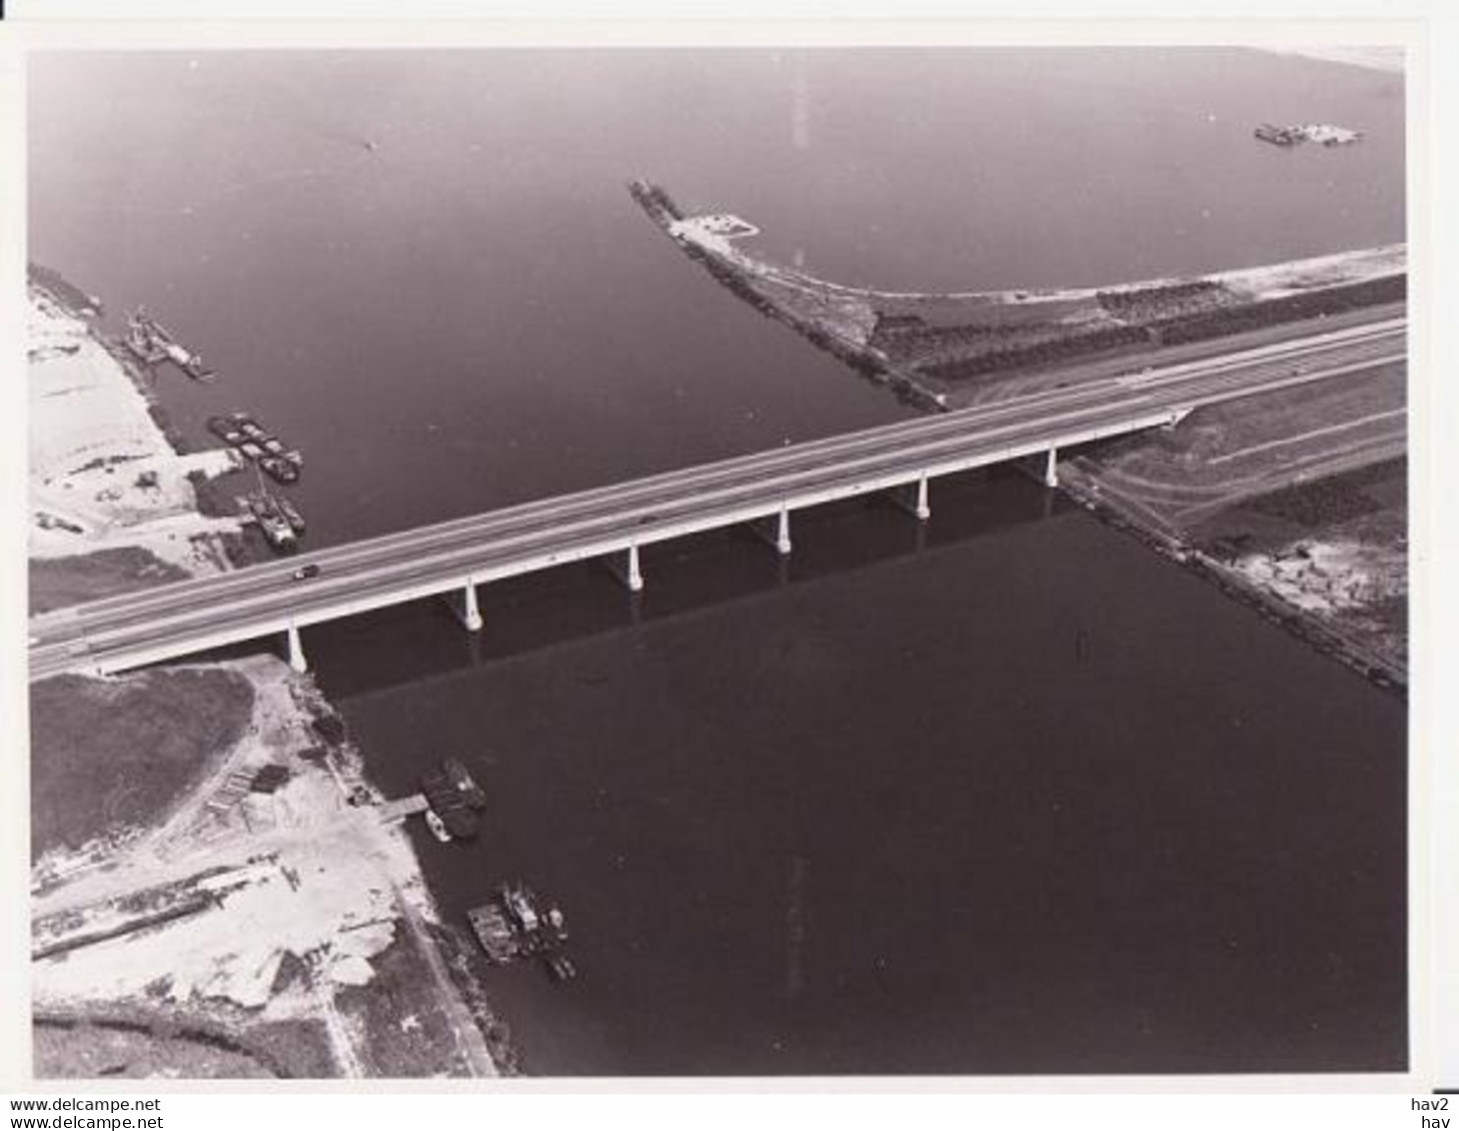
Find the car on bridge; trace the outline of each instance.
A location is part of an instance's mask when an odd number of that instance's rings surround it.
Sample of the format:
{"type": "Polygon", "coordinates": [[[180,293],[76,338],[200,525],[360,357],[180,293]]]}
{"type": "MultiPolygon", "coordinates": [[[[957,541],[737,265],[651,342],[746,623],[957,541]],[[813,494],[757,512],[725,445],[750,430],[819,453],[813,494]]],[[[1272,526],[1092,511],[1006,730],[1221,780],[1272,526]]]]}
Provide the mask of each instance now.
{"type": "Polygon", "coordinates": [[[318,576],[321,572],[321,567],[317,564],[313,563],[309,563],[299,567],[292,571],[291,575],[291,579],[295,581],[304,581],[318,576]]]}

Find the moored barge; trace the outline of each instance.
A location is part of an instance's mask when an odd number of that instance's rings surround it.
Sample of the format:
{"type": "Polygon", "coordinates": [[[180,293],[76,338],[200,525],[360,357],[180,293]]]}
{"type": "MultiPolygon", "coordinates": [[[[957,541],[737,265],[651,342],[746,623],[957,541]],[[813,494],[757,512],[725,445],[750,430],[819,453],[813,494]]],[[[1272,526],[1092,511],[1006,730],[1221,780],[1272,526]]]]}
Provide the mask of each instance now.
{"type": "Polygon", "coordinates": [[[577,975],[575,966],[563,951],[568,935],[564,915],[555,904],[541,905],[532,890],[519,882],[502,886],[490,902],[468,911],[467,920],[488,960],[499,965],[521,958],[542,957],[550,975],[557,981],[568,981],[577,975]]]}
{"type": "Polygon", "coordinates": [[[170,332],[147,313],[144,308],[139,307],[128,315],[127,324],[126,344],[133,354],[149,366],[170,360],[194,380],[212,381],[217,374],[203,363],[201,356],[181,345],[170,332]]]}

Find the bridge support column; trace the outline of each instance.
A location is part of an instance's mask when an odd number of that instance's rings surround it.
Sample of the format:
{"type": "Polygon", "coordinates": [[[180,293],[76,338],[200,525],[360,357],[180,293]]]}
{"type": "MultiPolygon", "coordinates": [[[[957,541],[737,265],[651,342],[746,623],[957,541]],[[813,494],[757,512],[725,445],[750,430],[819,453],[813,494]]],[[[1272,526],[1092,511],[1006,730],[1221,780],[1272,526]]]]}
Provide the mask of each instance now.
{"type": "Polygon", "coordinates": [[[464,627],[471,632],[480,632],[484,623],[479,608],[476,586],[473,578],[468,578],[464,586],[459,607],[454,601],[451,606],[464,627]]]}
{"type": "Polygon", "coordinates": [[[929,478],[925,473],[919,477],[916,483],[896,488],[891,491],[891,497],[896,504],[925,523],[930,517],[929,490],[929,478]]]}
{"type": "Polygon", "coordinates": [[[790,528],[789,507],[783,503],[777,515],[749,523],[751,529],[761,538],[776,549],[780,555],[789,555],[792,551],[790,528]]]}
{"type": "Polygon", "coordinates": [[[792,545],[790,533],[789,507],[783,503],[779,512],[777,524],[777,534],[775,544],[777,551],[782,555],[789,555],[792,550],[792,545]]]}
{"type": "Polygon", "coordinates": [[[304,673],[308,670],[307,659],[303,650],[301,636],[295,623],[290,621],[287,628],[288,661],[290,666],[295,672],[304,673]]]}
{"type": "Polygon", "coordinates": [[[624,564],[620,567],[612,556],[603,559],[608,567],[631,592],[638,593],[644,588],[644,580],[641,572],[639,552],[637,543],[631,543],[626,552],[624,564]]]}
{"type": "Polygon", "coordinates": [[[1057,448],[1052,447],[1047,451],[1043,475],[1043,484],[1049,488],[1057,488],[1059,484],[1057,468],[1057,448]]]}

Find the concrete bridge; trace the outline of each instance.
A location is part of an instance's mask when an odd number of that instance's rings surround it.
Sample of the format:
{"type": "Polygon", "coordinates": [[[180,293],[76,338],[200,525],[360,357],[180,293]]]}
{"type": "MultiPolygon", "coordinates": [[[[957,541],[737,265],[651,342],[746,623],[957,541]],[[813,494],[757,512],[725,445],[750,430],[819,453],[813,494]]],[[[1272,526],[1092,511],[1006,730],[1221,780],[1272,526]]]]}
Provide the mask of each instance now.
{"type": "Polygon", "coordinates": [[[1394,318],[1191,361],[1088,381],[1028,396],[758,453],[365,540],[217,575],[110,598],[30,618],[30,679],[68,672],[113,673],[241,641],[282,633],[294,668],[307,668],[301,630],[310,625],[427,597],[448,596],[467,630],[482,629],[478,587],[499,579],[590,558],[605,559],[632,591],[644,587],[639,551],[650,544],[741,523],[754,524],[778,554],[791,553],[793,514],[824,502],[880,491],[895,491],[918,520],[930,518],[934,481],[941,476],[1011,460],[1036,458],[1047,486],[1057,486],[1057,453],[1061,448],[1176,423],[1195,408],[1403,361],[1406,353],[1406,319],[1394,318]],[[294,570],[310,563],[320,569],[312,580],[295,580],[294,570]]]}

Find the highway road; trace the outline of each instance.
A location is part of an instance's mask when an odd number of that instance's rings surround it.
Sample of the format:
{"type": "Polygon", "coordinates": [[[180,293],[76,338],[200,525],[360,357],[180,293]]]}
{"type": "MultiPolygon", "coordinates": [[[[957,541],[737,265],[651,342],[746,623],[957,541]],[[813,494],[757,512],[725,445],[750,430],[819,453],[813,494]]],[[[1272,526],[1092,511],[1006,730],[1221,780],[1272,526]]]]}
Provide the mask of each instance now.
{"type": "Polygon", "coordinates": [[[1394,318],[1217,356],[1130,372],[1003,401],[772,450],[499,510],[39,615],[30,620],[31,680],[67,671],[114,671],[299,627],[584,558],[618,555],[636,547],[876,490],[882,490],[1050,449],[1173,422],[1199,406],[1371,369],[1406,357],[1406,320],[1394,318]],[[292,573],[306,563],[319,566],[319,576],[299,582],[292,573]]]}

